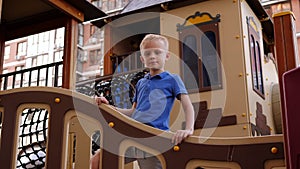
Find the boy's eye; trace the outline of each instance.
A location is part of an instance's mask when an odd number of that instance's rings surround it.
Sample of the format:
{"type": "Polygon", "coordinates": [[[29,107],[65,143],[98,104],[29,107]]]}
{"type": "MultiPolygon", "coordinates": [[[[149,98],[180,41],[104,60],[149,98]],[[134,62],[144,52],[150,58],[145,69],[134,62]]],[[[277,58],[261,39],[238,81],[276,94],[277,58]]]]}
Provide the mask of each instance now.
{"type": "Polygon", "coordinates": [[[157,49],[158,50],[150,50],[144,51],[143,55],[144,53],[144,56],[149,56],[153,53],[155,55],[161,55],[162,53],[162,51],[157,49]]]}
{"type": "Polygon", "coordinates": [[[150,56],[151,55],[151,51],[145,51],[144,54],[144,56],[150,56]]]}
{"type": "Polygon", "coordinates": [[[159,55],[163,52],[159,50],[155,50],[154,53],[157,55],[159,55]]]}

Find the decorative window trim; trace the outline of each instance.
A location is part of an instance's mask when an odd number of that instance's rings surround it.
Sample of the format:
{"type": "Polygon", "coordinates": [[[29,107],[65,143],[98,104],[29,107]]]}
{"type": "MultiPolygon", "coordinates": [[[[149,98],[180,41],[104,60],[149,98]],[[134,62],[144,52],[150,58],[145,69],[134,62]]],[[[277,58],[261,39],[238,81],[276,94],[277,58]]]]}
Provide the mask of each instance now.
{"type": "Polygon", "coordinates": [[[189,28],[191,26],[200,26],[206,24],[216,23],[220,22],[220,14],[217,14],[216,17],[214,17],[210,14],[206,12],[200,13],[198,10],[194,15],[190,15],[190,16],[186,18],[185,22],[182,24],[177,24],[177,31],[180,31],[189,28]]]}
{"type": "MultiPolygon", "coordinates": [[[[192,85],[187,87],[190,93],[210,91],[213,90],[222,89],[223,87],[221,66],[220,59],[220,44],[219,29],[220,15],[218,14],[213,18],[209,13],[205,12],[204,13],[196,12],[195,14],[188,17],[183,24],[177,24],[177,30],[179,33],[181,58],[185,61],[185,58],[190,56],[183,56],[185,51],[184,50],[184,45],[183,43],[187,37],[192,36],[196,37],[195,44],[196,48],[191,50],[198,56],[197,61],[198,64],[197,69],[198,69],[196,74],[194,73],[193,75],[198,84],[197,87],[192,85]],[[217,57],[215,62],[216,66],[216,70],[214,70],[214,77],[216,77],[216,81],[213,81],[209,78],[207,83],[206,81],[209,76],[211,72],[205,73],[204,70],[202,57],[207,55],[201,49],[203,46],[202,39],[205,35],[207,37],[205,33],[210,33],[208,32],[212,32],[214,36],[214,44],[215,52],[213,56],[217,57]],[[202,31],[203,33],[199,34],[198,31],[202,31]],[[214,84],[213,82],[218,82],[214,84]]],[[[185,72],[184,65],[181,65],[181,71],[182,77],[184,81],[191,81],[185,76],[185,72]]],[[[191,56],[193,60],[196,58],[195,56],[191,56]]],[[[209,53],[209,50],[205,51],[209,53]]],[[[196,70],[191,70],[194,71],[196,70]]]]}
{"type": "Polygon", "coordinates": [[[257,25],[255,22],[253,17],[247,17],[248,31],[249,45],[249,49],[251,65],[251,72],[252,88],[258,95],[264,99],[265,99],[265,93],[263,76],[262,67],[262,60],[260,43],[259,42],[260,36],[257,25]],[[250,45],[252,44],[252,42],[254,46],[250,45]],[[256,74],[254,77],[254,73],[256,74]]]}

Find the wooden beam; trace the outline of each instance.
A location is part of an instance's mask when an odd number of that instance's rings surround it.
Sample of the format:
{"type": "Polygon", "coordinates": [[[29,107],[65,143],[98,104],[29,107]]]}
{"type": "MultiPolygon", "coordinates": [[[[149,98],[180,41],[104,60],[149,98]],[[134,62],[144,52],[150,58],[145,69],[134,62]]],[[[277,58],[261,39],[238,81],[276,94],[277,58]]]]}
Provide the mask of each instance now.
{"type": "MultiPolygon", "coordinates": [[[[0,74],[4,73],[3,72],[4,58],[5,42],[5,36],[4,32],[5,32],[4,28],[0,23],[0,74]]],[[[2,85],[2,81],[0,78],[0,85],[2,85]]]]}
{"type": "Polygon", "coordinates": [[[76,73],[75,75],[76,70],[77,52],[78,28],[77,30],[78,24],[77,20],[71,19],[69,20],[68,20],[66,25],[65,28],[65,38],[64,47],[63,66],[63,78],[62,87],[68,89],[72,89],[72,91],[75,87],[76,79],[76,73]]]}
{"type": "Polygon", "coordinates": [[[105,35],[104,38],[105,41],[104,46],[104,64],[103,62],[104,68],[104,75],[108,75],[112,74],[114,70],[113,69],[112,60],[111,62],[111,57],[113,53],[112,44],[112,29],[110,25],[106,25],[104,28],[105,35]]]}
{"type": "Polygon", "coordinates": [[[84,21],[84,13],[76,8],[70,4],[66,2],[63,0],[49,0],[49,2],[63,11],[68,14],[72,16],[78,20],[82,22],[84,21]]]}
{"type": "Polygon", "coordinates": [[[296,62],[296,58],[298,57],[296,40],[295,19],[294,14],[289,11],[284,12],[280,12],[273,15],[274,23],[275,45],[276,49],[276,57],[277,61],[278,75],[280,91],[282,120],[285,146],[286,168],[294,168],[291,166],[289,152],[290,148],[287,143],[289,138],[287,134],[287,119],[284,117],[287,117],[286,113],[285,104],[285,99],[283,93],[284,93],[283,84],[283,77],[284,73],[295,68],[297,63],[296,62]]]}
{"type": "Polygon", "coordinates": [[[2,14],[2,5],[3,7],[2,2],[4,0],[0,0],[0,22],[1,20],[2,16],[1,18],[2,14]]]}

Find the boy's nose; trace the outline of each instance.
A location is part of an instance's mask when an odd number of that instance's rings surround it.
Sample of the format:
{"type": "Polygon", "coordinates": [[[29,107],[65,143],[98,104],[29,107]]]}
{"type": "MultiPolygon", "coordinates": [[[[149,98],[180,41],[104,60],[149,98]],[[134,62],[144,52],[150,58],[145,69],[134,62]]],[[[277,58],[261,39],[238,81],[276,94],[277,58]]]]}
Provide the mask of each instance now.
{"type": "Polygon", "coordinates": [[[156,57],[156,55],[153,51],[152,53],[151,51],[150,58],[152,58],[156,57]]]}

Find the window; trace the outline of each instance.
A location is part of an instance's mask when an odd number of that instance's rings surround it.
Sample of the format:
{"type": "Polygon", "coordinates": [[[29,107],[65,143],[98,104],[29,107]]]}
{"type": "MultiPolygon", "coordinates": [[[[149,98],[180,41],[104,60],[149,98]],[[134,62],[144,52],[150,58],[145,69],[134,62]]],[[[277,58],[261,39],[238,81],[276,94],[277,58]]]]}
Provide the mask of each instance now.
{"type": "Polygon", "coordinates": [[[101,54],[101,49],[96,49],[98,50],[93,50],[89,52],[89,64],[90,66],[94,65],[98,65],[100,64],[101,54]]]}
{"type": "Polygon", "coordinates": [[[58,51],[54,52],[54,62],[58,62],[63,61],[63,50],[58,51]]]}
{"type": "Polygon", "coordinates": [[[56,29],[55,36],[55,42],[56,48],[63,48],[64,46],[64,41],[65,29],[63,28],[58,28],[60,29],[56,29]]]}
{"type": "Polygon", "coordinates": [[[17,66],[15,67],[15,71],[19,71],[24,69],[24,65],[20,65],[22,66],[17,66]]]}
{"type": "Polygon", "coordinates": [[[32,57],[31,67],[32,66],[33,67],[37,66],[37,57],[32,57]]]}
{"type": "MultiPolygon", "coordinates": [[[[22,74],[16,74],[15,81],[15,85],[20,85],[21,75],[22,74]]],[[[20,65],[22,66],[17,66],[15,67],[15,71],[20,71],[24,69],[24,65],[20,65]]]]}
{"type": "Polygon", "coordinates": [[[78,40],[78,44],[81,46],[85,45],[83,44],[84,36],[83,38],[84,34],[84,31],[83,24],[78,24],[78,35],[79,33],[78,40]]]}
{"type": "Polygon", "coordinates": [[[4,55],[4,60],[9,59],[10,55],[10,46],[8,45],[9,46],[5,46],[4,55]]]}
{"type": "Polygon", "coordinates": [[[120,8],[123,7],[123,0],[116,0],[116,8],[120,8]]]}
{"type": "Polygon", "coordinates": [[[108,10],[112,10],[116,9],[116,0],[108,0],[108,10]]]}
{"type": "Polygon", "coordinates": [[[23,56],[25,56],[27,52],[27,41],[24,41],[17,44],[17,57],[16,59],[20,59],[18,57],[23,56]]]}
{"type": "Polygon", "coordinates": [[[96,31],[96,27],[94,25],[90,25],[90,36],[92,36],[96,31]]]}
{"type": "Polygon", "coordinates": [[[261,52],[259,40],[260,39],[259,36],[258,29],[252,17],[248,17],[250,18],[247,18],[248,27],[249,37],[250,52],[251,62],[251,68],[252,80],[253,90],[259,95],[263,98],[264,98],[264,89],[263,78],[261,56],[261,52]]]}
{"type": "Polygon", "coordinates": [[[95,6],[99,8],[103,7],[102,6],[102,0],[92,0],[91,3],[95,6]]]}
{"type": "Polygon", "coordinates": [[[219,34],[218,22],[220,21],[219,16],[213,17],[207,13],[202,13],[196,12],[196,14],[191,16],[187,18],[184,24],[180,25],[178,24],[179,37],[180,41],[181,56],[183,63],[181,67],[182,77],[185,84],[189,92],[200,92],[213,90],[222,88],[221,68],[220,57],[219,34]],[[200,17],[199,22],[195,23],[196,17],[200,17]],[[210,18],[203,21],[202,17],[210,18]],[[187,24],[187,22],[193,23],[193,25],[187,24]],[[196,79],[196,84],[192,79],[196,79]]]}
{"type": "Polygon", "coordinates": [[[101,10],[105,12],[108,11],[108,0],[102,0],[101,10]]]}
{"type": "Polygon", "coordinates": [[[112,67],[113,71],[117,73],[121,73],[131,71],[140,71],[145,68],[144,67],[144,66],[140,59],[140,51],[135,51],[137,52],[134,52],[129,55],[128,54],[122,55],[114,55],[111,57],[112,63],[112,67]]]}

